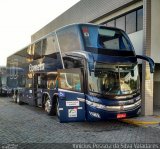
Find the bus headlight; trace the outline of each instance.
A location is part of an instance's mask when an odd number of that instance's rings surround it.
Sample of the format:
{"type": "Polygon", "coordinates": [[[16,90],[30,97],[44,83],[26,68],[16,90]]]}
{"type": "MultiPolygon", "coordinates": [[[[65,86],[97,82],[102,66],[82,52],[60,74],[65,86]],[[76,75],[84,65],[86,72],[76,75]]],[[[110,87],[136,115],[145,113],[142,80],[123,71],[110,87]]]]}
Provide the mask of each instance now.
{"type": "Polygon", "coordinates": [[[141,100],[138,101],[132,104],[124,105],[111,106],[107,106],[93,102],[86,100],[86,102],[88,105],[98,109],[102,109],[103,110],[116,112],[119,111],[127,111],[132,110],[139,107],[141,104],[141,100]]]}
{"type": "Polygon", "coordinates": [[[93,102],[86,100],[86,103],[91,106],[96,108],[105,110],[106,106],[104,106],[104,105],[93,102]]]}

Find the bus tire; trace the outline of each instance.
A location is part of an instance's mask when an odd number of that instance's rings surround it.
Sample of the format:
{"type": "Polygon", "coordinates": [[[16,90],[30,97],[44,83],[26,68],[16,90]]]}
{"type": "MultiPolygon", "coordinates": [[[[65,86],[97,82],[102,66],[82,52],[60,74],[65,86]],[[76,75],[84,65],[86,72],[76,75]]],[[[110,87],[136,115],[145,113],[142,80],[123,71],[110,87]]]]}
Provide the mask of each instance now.
{"type": "Polygon", "coordinates": [[[57,105],[58,107],[60,106],[56,104],[58,103],[58,97],[56,96],[54,96],[52,101],[53,107],[53,115],[57,116],[56,115],[58,116],[57,111],[57,105]]]}
{"type": "Polygon", "coordinates": [[[45,101],[44,107],[46,112],[47,112],[48,115],[53,116],[54,114],[54,107],[50,98],[48,97],[50,96],[46,96],[45,101]]]}

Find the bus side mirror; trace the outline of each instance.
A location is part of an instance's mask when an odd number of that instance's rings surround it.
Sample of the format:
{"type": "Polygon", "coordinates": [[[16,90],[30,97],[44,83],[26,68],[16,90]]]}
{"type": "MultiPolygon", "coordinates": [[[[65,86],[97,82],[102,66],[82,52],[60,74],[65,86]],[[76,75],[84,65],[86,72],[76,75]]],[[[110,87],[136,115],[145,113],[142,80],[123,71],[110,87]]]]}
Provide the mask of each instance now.
{"type": "Polygon", "coordinates": [[[135,56],[139,59],[146,60],[148,62],[149,62],[150,69],[150,73],[154,73],[155,65],[154,61],[149,57],[147,56],[137,55],[135,56]]]}

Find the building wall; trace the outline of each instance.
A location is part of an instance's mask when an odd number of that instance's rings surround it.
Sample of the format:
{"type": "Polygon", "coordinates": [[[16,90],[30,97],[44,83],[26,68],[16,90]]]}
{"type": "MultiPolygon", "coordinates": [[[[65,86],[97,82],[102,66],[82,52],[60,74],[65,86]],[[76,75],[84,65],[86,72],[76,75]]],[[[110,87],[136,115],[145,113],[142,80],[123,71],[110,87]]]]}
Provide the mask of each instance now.
{"type": "MultiPolygon", "coordinates": [[[[151,0],[153,1],[147,0],[99,0],[101,1],[95,0],[81,0],[81,1],[72,7],[54,20],[45,26],[34,34],[33,34],[31,38],[32,42],[40,38],[54,30],[63,26],[73,23],[85,23],[89,22],[97,24],[103,24],[108,21],[113,19],[124,14],[141,7],[145,7],[144,13],[145,11],[145,19],[143,19],[143,30],[141,30],[134,32],[128,34],[132,42],[136,52],[136,54],[142,55],[142,54],[150,56],[154,59],[156,63],[158,63],[160,63],[159,53],[160,45],[160,28],[159,30],[160,24],[160,17],[158,17],[160,9],[160,0],[151,0]],[[150,11],[148,14],[146,10],[146,9],[150,10],[150,9],[146,8],[146,7],[150,6],[151,4],[151,25],[147,23],[146,24],[147,20],[150,23],[148,19],[150,15],[150,11]],[[150,31],[151,29],[151,37],[147,35],[150,31]],[[149,45],[151,42],[151,46],[149,45]],[[149,47],[150,49],[146,48],[149,47]]],[[[143,92],[144,96],[144,102],[145,100],[144,106],[146,106],[145,111],[147,111],[147,109],[150,109],[149,115],[152,113],[152,102],[156,105],[160,105],[160,96],[159,92],[160,88],[160,74],[159,65],[157,64],[154,76],[154,90],[152,94],[151,88],[153,80],[151,78],[150,82],[147,80],[143,83],[145,91],[143,92]],[[151,97],[152,98],[153,98],[153,94],[154,92],[154,102],[153,100],[150,102],[151,97]],[[150,108],[146,107],[150,103],[150,108]],[[147,81],[149,82],[147,85],[147,81]],[[148,102],[146,102],[147,100],[148,98],[148,102]]],[[[148,75],[145,74],[150,74],[148,71],[149,71],[148,65],[145,65],[145,71],[143,71],[143,76],[142,78],[146,77],[147,79],[148,75]],[[147,73],[146,72],[147,69],[147,73]]],[[[139,61],[140,64],[143,61],[139,61]]]]}
{"type": "Polygon", "coordinates": [[[82,23],[91,22],[97,20],[97,18],[105,17],[105,16],[123,8],[141,0],[99,0],[82,0],[79,2],[61,15],[48,24],[31,36],[31,40],[32,42],[55,30],[63,26],[74,23],[82,23]]]}
{"type": "MultiPolygon", "coordinates": [[[[151,3],[151,56],[154,60],[156,63],[160,63],[160,16],[159,18],[160,10],[160,0],[152,0],[151,3]]],[[[160,108],[160,92],[159,94],[160,88],[160,64],[156,64],[156,67],[154,75],[154,106],[159,106],[160,108]]]]}
{"type": "Polygon", "coordinates": [[[154,93],[153,91],[154,95],[153,93],[154,97],[154,103],[153,101],[154,106],[156,106],[160,107],[160,64],[156,64],[154,76],[154,93]]]}
{"type": "MultiPolygon", "coordinates": [[[[134,3],[128,6],[116,11],[113,13],[109,14],[102,18],[96,19],[98,20],[92,21],[92,22],[96,24],[103,24],[103,22],[107,22],[108,20],[112,20],[113,18],[117,18],[117,17],[127,13],[138,8],[143,6],[143,1],[141,0],[142,1],[137,1],[134,3]]],[[[133,45],[136,52],[136,54],[137,54],[141,55],[143,52],[143,30],[142,30],[128,34],[129,37],[133,45]]],[[[142,61],[139,61],[139,63],[142,63],[142,61]]]]}
{"type": "MultiPolygon", "coordinates": [[[[137,55],[142,55],[143,53],[143,30],[137,32],[135,32],[128,35],[133,45],[137,55]]],[[[142,61],[139,61],[139,63],[142,63],[142,61]]]]}
{"type": "Polygon", "coordinates": [[[153,59],[154,59],[156,63],[160,63],[160,15],[159,17],[160,11],[160,0],[152,0],[151,3],[151,55],[153,59]]]}

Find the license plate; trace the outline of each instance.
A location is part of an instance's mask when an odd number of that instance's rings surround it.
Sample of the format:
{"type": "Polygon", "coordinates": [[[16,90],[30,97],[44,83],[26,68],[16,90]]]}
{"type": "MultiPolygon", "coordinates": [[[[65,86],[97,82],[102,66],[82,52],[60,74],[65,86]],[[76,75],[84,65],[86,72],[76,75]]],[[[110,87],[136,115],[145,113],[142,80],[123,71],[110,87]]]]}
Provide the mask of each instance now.
{"type": "Polygon", "coordinates": [[[117,118],[126,118],[126,113],[121,113],[123,114],[117,114],[117,118]]]}

